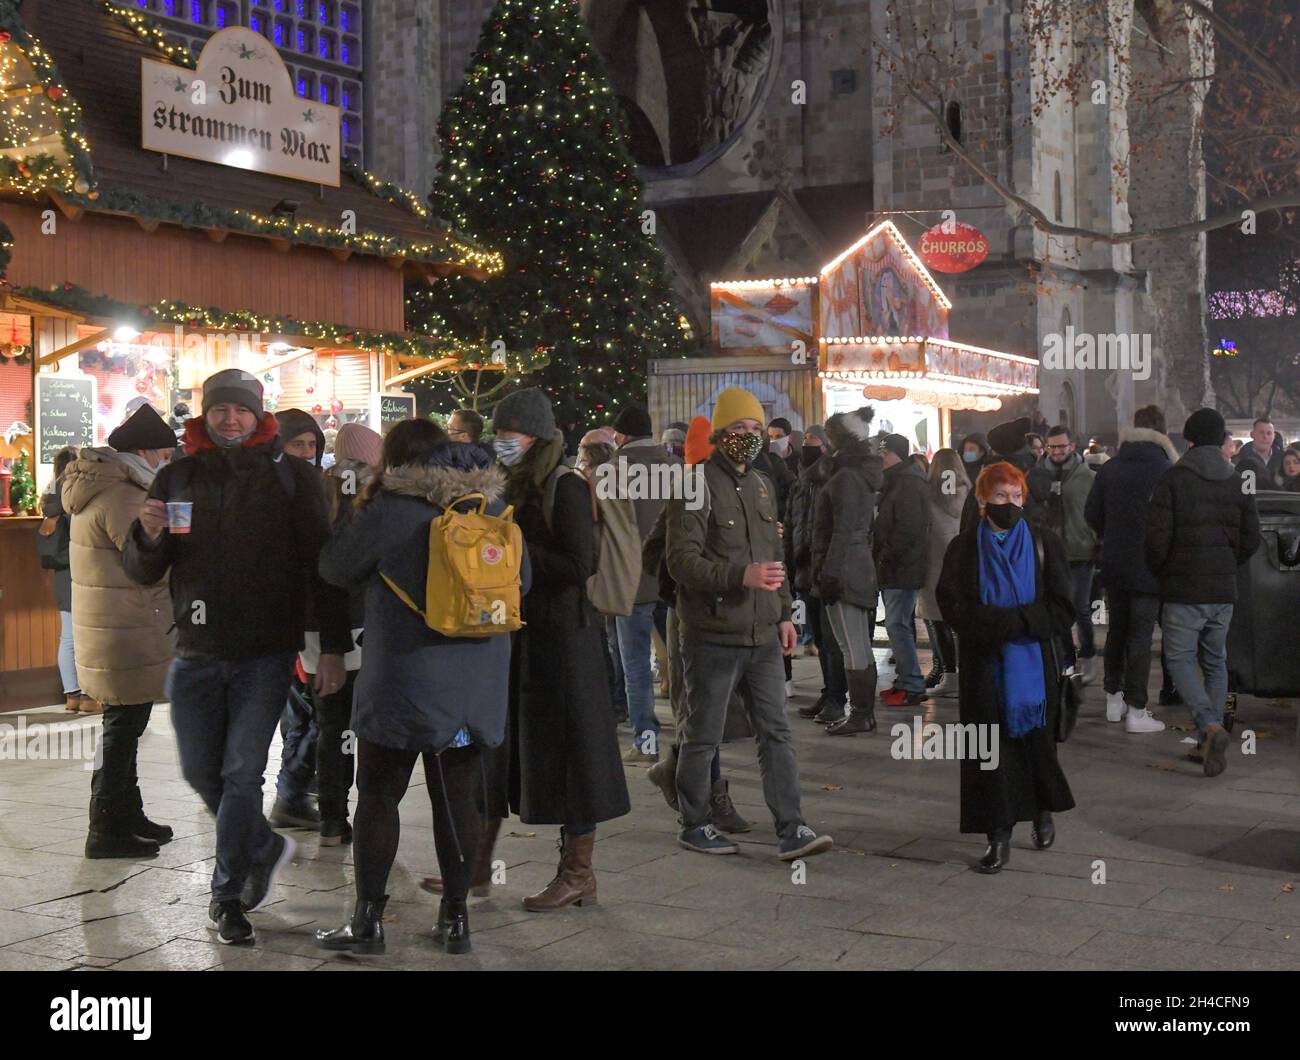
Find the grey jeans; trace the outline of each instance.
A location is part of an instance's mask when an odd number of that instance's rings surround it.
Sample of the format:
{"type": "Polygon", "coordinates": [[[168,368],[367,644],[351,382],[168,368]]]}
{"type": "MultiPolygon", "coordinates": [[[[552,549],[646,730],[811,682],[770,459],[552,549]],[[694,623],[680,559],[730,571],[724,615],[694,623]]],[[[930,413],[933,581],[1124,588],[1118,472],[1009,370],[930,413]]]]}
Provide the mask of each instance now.
{"type": "Polygon", "coordinates": [[[770,641],[759,647],[723,646],[697,642],[688,629],[683,636],[683,668],[686,690],[676,778],[683,827],[687,830],[709,823],[711,815],[710,764],[723,738],[728,702],[741,679],[746,679],[750,691],[746,704],[756,740],[764,795],[780,838],[791,837],[802,823],[797,762],[785,710],[784,671],[778,631],[773,627],[770,641]]]}
{"type": "Polygon", "coordinates": [[[1191,713],[1202,738],[1208,725],[1222,725],[1228,689],[1226,640],[1234,609],[1234,604],[1189,604],[1165,602],[1161,612],[1162,639],[1167,666],[1177,689],[1191,713]],[[1198,647],[1201,659],[1198,663],[1198,647]]]}
{"type": "Polygon", "coordinates": [[[867,609],[842,602],[824,606],[823,614],[829,622],[833,634],[844,658],[844,666],[847,671],[865,670],[875,662],[871,634],[871,616],[867,609]]]}

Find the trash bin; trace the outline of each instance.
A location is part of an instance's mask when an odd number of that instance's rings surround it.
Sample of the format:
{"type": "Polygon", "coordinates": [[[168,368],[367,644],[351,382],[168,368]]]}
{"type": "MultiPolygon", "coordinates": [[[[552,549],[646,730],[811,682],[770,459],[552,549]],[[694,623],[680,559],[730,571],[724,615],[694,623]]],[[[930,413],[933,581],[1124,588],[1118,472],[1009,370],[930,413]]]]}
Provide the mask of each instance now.
{"type": "Polygon", "coordinates": [[[1256,497],[1262,537],[1260,548],[1238,572],[1238,594],[1227,642],[1229,686],[1232,690],[1260,697],[1300,697],[1300,641],[1297,637],[1297,619],[1300,615],[1300,494],[1280,491],[1261,491],[1256,497]]]}

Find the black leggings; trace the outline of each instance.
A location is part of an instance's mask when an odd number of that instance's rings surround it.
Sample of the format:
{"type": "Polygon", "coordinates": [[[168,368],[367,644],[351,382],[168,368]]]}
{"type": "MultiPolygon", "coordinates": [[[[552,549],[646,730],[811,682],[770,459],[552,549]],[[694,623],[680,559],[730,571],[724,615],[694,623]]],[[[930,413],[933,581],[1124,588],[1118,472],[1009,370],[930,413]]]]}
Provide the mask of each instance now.
{"type": "Polygon", "coordinates": [[[358,747],[357,775],[359,794],[355,818],[354,861],[358,900],[378,900],[386,895],[387,879],[397,852],[400,830],[398,806],[406,792],[416,760],[422,756],[429,797],[432,805],[434,840],[446,899],[465,899],[475,866],[482,828],[480,796],[484,783],[478,746],[448,749],[438,755],[384,747],[362,739],[358,747]]]}
{"type": "Polygon", "coordinates": [[[932,647],[946,673],[957,673],[957,653],[952,629],[947,623],[941,620],[933,620],[931,624],[935,635],[932,647]]]}

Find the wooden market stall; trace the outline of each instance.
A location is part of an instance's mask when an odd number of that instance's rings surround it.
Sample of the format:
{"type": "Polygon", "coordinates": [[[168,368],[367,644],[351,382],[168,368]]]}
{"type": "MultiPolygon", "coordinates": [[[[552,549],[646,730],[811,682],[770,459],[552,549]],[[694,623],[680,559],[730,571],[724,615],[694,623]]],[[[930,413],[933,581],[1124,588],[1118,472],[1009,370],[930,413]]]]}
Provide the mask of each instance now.
{"type": "MultiPolygon", "coordinates": [[[[219,368],[240,366],[262,379],[268,410],[302,407],[327,427],[358,419],[379,428],[414,411],[402,385],[427,373],[454,370],[477,355],[434,337],[404,332],[404,284],[460,274],[482,279],[501,268],[499,256],[433,224],[426,206],[414,196],[339,159],[338,109],[295,97],[284,62],[266,40],[239,26],[214,34],[195,64],[134,10],[97,0],[25,0],[15,13],[0,11],[0,265],[7,265],[0,300],[0,462],[33,471],[39,493],[50,482],[53,456],[64,445],[98,445],[143,400],[167,417],[180,400],[197,412],[201,380],[219,368]],[[234,84],[256,86],[245,95],[221,89],[227,68],[234,84]]],[[[36,561],[36,518],[20,513],[0,519],[0,710],[56,702],[60,692],[55,665],[58,621],[50,577],[36,561]]]]}

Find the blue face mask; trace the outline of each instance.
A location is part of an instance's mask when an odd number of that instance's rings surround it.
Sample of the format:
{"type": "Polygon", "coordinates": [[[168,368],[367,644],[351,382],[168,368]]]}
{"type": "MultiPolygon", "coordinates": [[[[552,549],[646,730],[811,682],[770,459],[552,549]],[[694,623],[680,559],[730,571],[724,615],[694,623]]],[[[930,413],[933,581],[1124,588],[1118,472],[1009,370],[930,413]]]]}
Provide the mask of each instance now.
{"type": "Polygon", "coordinates": [[[501,464],[508,467],[515,466],[523,459],[525,452],[521,439],[502,440],[498,439],[493,443],[496,455],[501,464]]]}
{"type": "Polygon", "coordinates": [[[962,458],[965,463],[974,463],[978,461],[980,457],[978,452],[966,451],[963,454],[962,458]]]}

